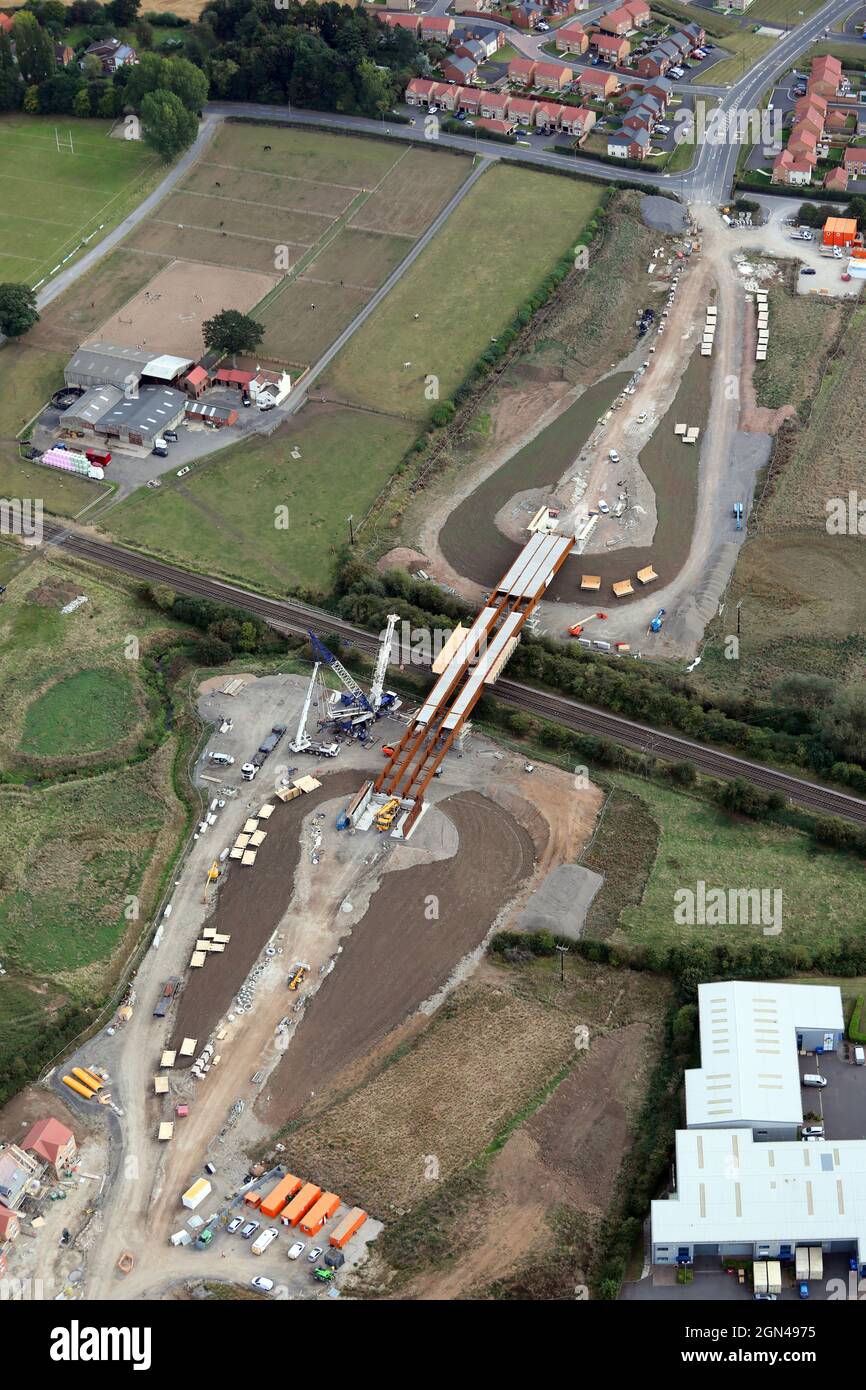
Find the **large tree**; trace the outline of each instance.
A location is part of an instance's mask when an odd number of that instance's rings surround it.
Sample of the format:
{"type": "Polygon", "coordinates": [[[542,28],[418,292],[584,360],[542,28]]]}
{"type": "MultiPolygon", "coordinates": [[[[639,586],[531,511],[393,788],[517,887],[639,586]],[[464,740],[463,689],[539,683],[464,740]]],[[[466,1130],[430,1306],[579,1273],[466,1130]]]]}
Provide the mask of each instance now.
{"type": "Polygon", "coordinates": [[[236,310],[230,309],[222,311],[203,323],[202,331],[205,347],[210,351],[230,353],[234,359],[238,353],[253,353],[264,337],[264,327],[253,318],[236,310]]]}
{"type": "Polygon", "coordinates": [[[106,8],[106,17],[119,28],[130,27],[137,18],[140,7],[141,0],[112,0],[106,8]]]}
{"type": "Polygon", "coordinates": [[[172,160],[195,140],[198,129],[198,118],[183,106],[182,101],[172,92],[159,88],[143,97],[140,107],[141,122],[145,140],[166,162],[172,160]]]}
{"type": "Polygon", "coordinates": [[[41,28],[34,15],[22,10],[14,16],[12,31],[18,63],[24,81],[29,84],[37,84],[52,76],[55,67],[54,48],[53,41],[48,33],[41,28]]]}
{"type": "Polygon", "coordinates": [[[190,111],[199,111],[208,97],[208,79],[201,70],[184,58],[164,58],[153,52],[142,53],[139,64],[128,71],[124,94],[126,103],[139,109],[147,93],[158,91],[167,91],[177,96],[185,108],[190,111]]]}
{"type": "Polygon", "coordinates": [[[13,55],[9,36],[4,29],[0,29],[0,111],[20,109],[23,101],[24,89],[13,55]]]}
{"type": "Polygon", "coordinates": [[[36,306],[36,294],[26,283],[0,283],[0,330],[6,337],[17,338],[26,333],[40,318],[36,306]]]}

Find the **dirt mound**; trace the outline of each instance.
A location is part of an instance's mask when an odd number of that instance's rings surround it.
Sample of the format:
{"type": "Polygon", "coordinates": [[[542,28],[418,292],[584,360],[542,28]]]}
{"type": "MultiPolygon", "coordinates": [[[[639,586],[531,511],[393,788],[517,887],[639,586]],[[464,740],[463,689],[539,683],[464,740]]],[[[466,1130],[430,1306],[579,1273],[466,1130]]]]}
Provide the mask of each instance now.
{"type": "Polygon", "coordinates": [[[49,577],[26,594],[26,601],[42,607],[62,607],[77,597],[80,591],[78,586],[75,582],[58,578],[49,577]]]}

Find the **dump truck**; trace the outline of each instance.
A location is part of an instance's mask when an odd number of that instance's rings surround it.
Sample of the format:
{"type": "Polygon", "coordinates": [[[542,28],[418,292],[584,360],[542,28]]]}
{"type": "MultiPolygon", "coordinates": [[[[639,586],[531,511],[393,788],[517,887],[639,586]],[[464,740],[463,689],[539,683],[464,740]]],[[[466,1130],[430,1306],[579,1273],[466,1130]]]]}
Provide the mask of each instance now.
{"type": "Polygon", "coordinates": [[[171,977],[165,984],[161,995],[153,1011],[153,1017],[160,1018],[164,1017],[170,1002],[174,995],[180,980],[176,977],[171,977]]]}
{"type": "Polygon", "coordinates": [[[322,1195],[321,1188],[312,1183],[306,1183],[292,1200],[283,1210],[280,1215],[281,1222],[292,1227],[296,1226],[322,1195]]]}
{"type": "Polygon", "coordinates": [[[809,1247],[795,1247],[795,1276],[797,1281],[804,1280],[808,1280],[810,1276],[810,1272],[809,1247]]]}
{"type": "Polygon", "coordinates": [[[303,1234],[311,1236],[317,1235],[327,1221],[331,1219],[339,1208],[340,1200],[336,1194],[328,1192],[323,1193],[301,1220],[299,1228],[303,1234]]]}
{"type": "Polygon", "coordinates": [[[367,1213],[359,1208],[353,1208],[339,1224],[331,1234],[329,1238],[329,1243],[333,1248],[342,1249],[367,1220],[367,1213]]]}
{"type": "Polygon", "coordinates": [[[203,1178],[199,1178],[182,1196],[181,1200],[183,1206],[194,1211],[212,1191],[210,1182],[203,1178]]]}
{"type": "Polygon", "coordinates": [[[259,1208],[263,1216],[269,1219],[273,1219],[279,1215],[287,1204],[299,1191],[303,1185],[301,1179],[291,1174],[287,1174],[270,1190],[262,1200],[259,1208]]]}
{"type": "Polygon", "coordinates": [[[813,1280],[821,1280],[823,1277],[823,1252],[821,1248],[813,1247],[809,1247],[809,1278],[813,1280]]]}

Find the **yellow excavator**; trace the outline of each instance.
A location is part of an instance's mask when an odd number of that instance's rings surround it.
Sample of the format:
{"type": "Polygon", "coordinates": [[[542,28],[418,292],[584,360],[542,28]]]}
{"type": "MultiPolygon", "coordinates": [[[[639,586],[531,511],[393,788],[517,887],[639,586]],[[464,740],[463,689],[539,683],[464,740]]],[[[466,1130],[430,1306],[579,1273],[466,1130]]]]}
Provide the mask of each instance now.
{"type": "Polygon", "coordinates": [[[374,822],[377,829],[381,832],[389,830],[400,807],[400,799],[394,796],[383,804],[376,814],[374,822]]]}

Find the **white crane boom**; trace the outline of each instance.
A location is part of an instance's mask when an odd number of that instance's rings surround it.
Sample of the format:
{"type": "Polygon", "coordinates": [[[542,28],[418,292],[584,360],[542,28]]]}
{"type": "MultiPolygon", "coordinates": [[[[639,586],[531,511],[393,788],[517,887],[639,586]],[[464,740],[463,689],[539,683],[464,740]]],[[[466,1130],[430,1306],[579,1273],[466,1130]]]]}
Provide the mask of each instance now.
{"type": "Polygon", "coordinates": [[[308,689],[300,717],[297,732],[294,740],[290,746],[293,752],[303,752],[310,742],[306,730],[306,726],[313,694],[316,684],[320,663],[316,662],[313,668],[308,689]]]}
{"type": "Polygon", "coordinates": [[[391,648],[394,630],[399,618],[399,614],[389,614],[387,620],[387,626],[380,645],[374,676],[371,688],[370,701],[374,710],[378,709],[382,699],[385,677],[391,654],[391,648]]]}

